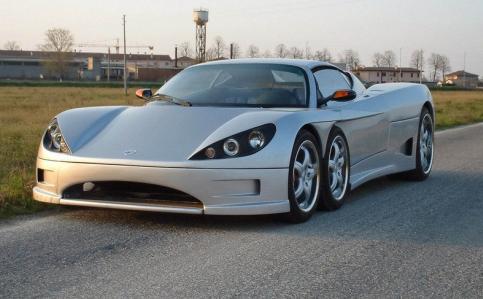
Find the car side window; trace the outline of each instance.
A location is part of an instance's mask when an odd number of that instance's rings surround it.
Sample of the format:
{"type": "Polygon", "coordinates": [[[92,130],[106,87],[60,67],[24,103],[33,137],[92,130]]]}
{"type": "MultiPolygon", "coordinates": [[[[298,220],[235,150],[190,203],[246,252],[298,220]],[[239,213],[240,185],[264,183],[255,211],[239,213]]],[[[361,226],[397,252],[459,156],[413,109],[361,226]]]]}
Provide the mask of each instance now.
{"type": "Polygon", "coordinates": [[[348,78],[340,70],[333,69],[327,68],[329,69],[323,69],[315,72],[314,75],[317,81],[319,90],[323,97],[327,97],[333,94],[335,91],[345,89],[351,89],[351,85],[348,78]]]}

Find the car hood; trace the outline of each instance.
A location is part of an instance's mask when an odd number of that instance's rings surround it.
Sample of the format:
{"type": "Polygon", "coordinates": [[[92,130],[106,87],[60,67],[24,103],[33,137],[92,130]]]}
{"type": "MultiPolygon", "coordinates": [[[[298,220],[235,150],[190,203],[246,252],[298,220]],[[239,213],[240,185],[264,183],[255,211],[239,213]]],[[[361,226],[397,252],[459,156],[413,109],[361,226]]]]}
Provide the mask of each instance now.
{"type": "Polygon", "coordinates": [[[185,161],[198,151],[212,143],[229,136],[254,127],[268,123],[275,123],[277,119],[287,114],[293,113],[294,110],[279,110],[248,108],[186,107],[160,103],[153,103],[140,107],[104,107],[75,109],[64,112],[57,117],[62,133],[74,156],[78,158],[128,160],[170,162],[185,161]]]}

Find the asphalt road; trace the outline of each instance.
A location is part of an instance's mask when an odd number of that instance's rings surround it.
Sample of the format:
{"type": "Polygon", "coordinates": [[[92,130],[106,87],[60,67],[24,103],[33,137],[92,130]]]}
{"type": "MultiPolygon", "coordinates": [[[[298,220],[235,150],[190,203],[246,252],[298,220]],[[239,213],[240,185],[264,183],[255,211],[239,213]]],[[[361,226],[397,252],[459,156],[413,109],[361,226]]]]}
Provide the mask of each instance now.
{"type": "Polygon", "coordinates": [[[336,212],[318,212],[309,222],[299,225],[289,225],[269,217],[206,217],[88,209],[67,209],[4,221],[0,225],[0,298],[49,297],[301,297],[483,297],[483,124],[438,133],[436,137],[436,159],[431,177],[422,183],[382,179],[369,183],[354,191],[348,204],[336,212]]]}

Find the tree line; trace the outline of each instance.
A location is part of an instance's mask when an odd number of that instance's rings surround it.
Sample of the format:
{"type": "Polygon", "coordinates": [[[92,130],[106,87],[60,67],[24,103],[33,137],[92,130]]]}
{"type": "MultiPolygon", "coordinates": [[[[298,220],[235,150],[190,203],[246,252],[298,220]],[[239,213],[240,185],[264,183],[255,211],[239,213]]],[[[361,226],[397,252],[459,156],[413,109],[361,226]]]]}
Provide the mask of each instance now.
{"type": "MultiPolygon", "coordinates": [[[[344,64],[351,69],[355,69],[362,65],[358,52],[352,49],[345,50],[337,54],[337,58],[326,48],[318,50],[314,50],[307,44],[302,48],[295,46],[288,46],[283,43],[278,44],[272,49],[266,49],[262,51],[259,47],[253,44],[249,45],[245,51],[242,50],[239,44],[235,42],[227,44],[221,36],[216,36],[211,45],[206,51],[206,60],[212,60],[231,57],[236,58],[246,57],[251,58],[280,58],[311,59],[329,62],[336,62],[344,64]]],[[[44,51],[51,52],[51,60],[44,65],[50,72],[57,74],[60,78],[66,73],[66,67],[67,53],[72,51],[74,41],[74,37],[68,30],[60,28],[54,28],[48,30],[45,34],[45,41],[39,48],[44,51]]],[[[413,52],[410,59],[409,66],[423,71],[426,62],[430,71],[429,75],[430,80],[435,81],[439,78],[443,78],[451,69],[449,58],[444,55],[432,52],[426,60],[424,50],[420,49],[413,52]]],[[[393,50],[387,50],[383,52],[376,52],[372,58],[372,65],[376,67],[397,67],[397,57],[393,50]]],[[[193,47],[188,40],[178,45],[179,55],[194,58],[195,55],[193,47]]],[[[14,41],[9,41],[3,46],[7,50],[20,50],[18,43],[14,41]]]]}
{"type": "MultiPolygon", "coordinates": [[[[273,50],[269,49],[262,50],[257,46],[253,44],[249,45],[244,53],[237,42],[227,44],[221,36],[216,36],[211,45],[206,51],[206,60],[212,60],[230,57],[230,45],[233,49],[231,54],[233,58],[239,58],[243,57],[252,58],[283,58],[306,59],[311,59],[329,62],[335,62],[344,64],[351,69],[355,69],[363,65],[358,52],[352,49],[348,49],[338,53],[336,58],[327,48],[313,51],[308,44],[303,48],[292,46],[290,47],[283,43],[277,44],[273,50]]],[[[430,72],[429,79],[435,81],[439,78],[443,78],[451,69],[449,58],[442,54],[432,52],[426,60],[424,51],[421,48],[412,53],[408,66],[422,71],[427,65],[430,72]]],[[[372,57],[372,66],[377,67],[394,67],[398,66],[396,53],[390,49],[385,51],[374,53],[372,57]]],[[[186,41],[179,45],[181,56],[185,56],[194,58],[194,52],[190,42],[186,41]]]]}

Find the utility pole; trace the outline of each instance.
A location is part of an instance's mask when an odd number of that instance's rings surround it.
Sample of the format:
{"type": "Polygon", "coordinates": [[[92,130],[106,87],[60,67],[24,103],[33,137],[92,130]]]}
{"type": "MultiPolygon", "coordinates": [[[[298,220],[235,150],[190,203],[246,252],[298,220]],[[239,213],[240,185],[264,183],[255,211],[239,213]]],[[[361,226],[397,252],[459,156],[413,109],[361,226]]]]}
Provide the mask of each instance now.
{"type": "Polygon", "coordinates": [[[400,65],[399,63],[400,73],[399,80],[401,83],[402,79],[402,46],[400,49],[400,65]]]}
{"type": "Polygon", "coordinates": [[[175,68],[178,68],[178,48],[176,44],[175,47],[175,68]]]}
{"type": "Polygon", "coordinates": [[[107,81],[110,82],[110,77],[111,61],[111,51],[109,46],[108,49],[108,61],[107,76],[107,81]]]}
{"type": "Polygon", "coordinates": [[[127,97],[127,70],[126,47],[126,15],[123,15],[123,29],[124,43],[123,48],[124,46],[124,79],[124,92],[127,97]]]}
{"type": "Polygon", "coordinates": [[[231,43],[230,46],[230,59],[233,59],[233,43],[231,43]]]}
{"type": "Polygon", "coordinates": [[[420,84],[422,84],[422,80],[423,66],[423,51],[421,48],[418,53],[419,58],[417,59],[421,62],[419,64],[420,72],[419,76],[420,80],[420,84]]]}
{"type": "Polygon", "coordinates": [[[466,90],[466,52],[464,52],[464,61],[463,76],[464,87],[466,90]]]}

